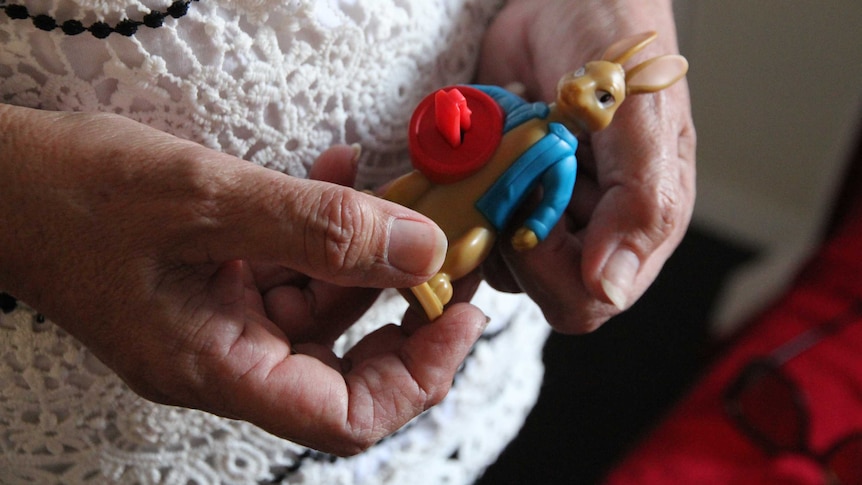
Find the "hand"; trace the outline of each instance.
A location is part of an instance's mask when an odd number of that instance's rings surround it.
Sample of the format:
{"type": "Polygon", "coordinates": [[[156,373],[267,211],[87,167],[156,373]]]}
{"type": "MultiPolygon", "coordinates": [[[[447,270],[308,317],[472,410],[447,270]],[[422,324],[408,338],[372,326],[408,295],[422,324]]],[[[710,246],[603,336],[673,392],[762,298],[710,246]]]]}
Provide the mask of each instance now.
{"type": "MultiPolygon", "coordinates": [[[[35,307],[82,342],[142,396],[163,403],[191,407],[250,422],[280,436],[330,452],[349,455],[366,448],[444,397],[456,370],[485,325],[485,317],[470,305],[455,305],[433,324],[388,325],[366,337],[341,360],[331,352],[331,343],[376,296],[376,291],[335,286],[406,287],[422,282],[439,269],[445,245],[441,231],[426,218],[394,204],[331,183],[297,179],[204,148],[117,116],[44,112],[0,105],[0,177],[5,183],[0,199],[0,217],[6,226],[0,235],[0,287],[35,307]]],[[[354,152],[347,146],[328,151],[316,168],[317,176],[337,180],[346,176],[332,166],[349,164],[354,152]]]]}
{"type": "MultiPolygon", "coordinates": [[[[489,282],[500,289],[526,292],[541,306],[547,319],[559,332],[576,333],[592,331],[610,317],[633,304],[649,286],[680,241],[692,216],[695,187],[695,135],[686,83],[681,82],[654,95],[633,96],[626,99],[609,128],[581,140],[578,181],[567,213],[546,240],[530,251],[517,252],[503,243],[482,267],[489,282]]],[[[478,82],[498,85],[523,84],[528,98],[553,101],[558,78],[588,61],[599,58],[606,47],[622,37],[649,30],[659,31],[659,38],[632,61],[677,51],[670,1],[641,2],[637,0],[599,1],[557,1],[511,0],[488,30],[480,62],[478,82]]]]}

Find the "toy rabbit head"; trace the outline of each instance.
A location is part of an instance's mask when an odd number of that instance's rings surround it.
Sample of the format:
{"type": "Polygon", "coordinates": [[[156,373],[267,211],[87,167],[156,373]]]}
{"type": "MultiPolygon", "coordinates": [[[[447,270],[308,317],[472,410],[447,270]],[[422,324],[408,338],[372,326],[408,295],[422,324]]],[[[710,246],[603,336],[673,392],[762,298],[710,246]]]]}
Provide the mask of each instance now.
{"type": "Polygon", "coordinates": [[[628,95],[656,92],[671,85],[683,77],[688,69],[688,63],[684,57],[677,55],[666,55],[650,59],[627,70],[623,69],[623,64],[657,37],[656,32],[646,32],[617,41],[607,49],[600,60],[590,62],[580,69],[561,78],[558,84],[556,106],[565,118],[577,125],[583,130],[591,132],[601,130],[609,125],[616,111],[628,95]]]}

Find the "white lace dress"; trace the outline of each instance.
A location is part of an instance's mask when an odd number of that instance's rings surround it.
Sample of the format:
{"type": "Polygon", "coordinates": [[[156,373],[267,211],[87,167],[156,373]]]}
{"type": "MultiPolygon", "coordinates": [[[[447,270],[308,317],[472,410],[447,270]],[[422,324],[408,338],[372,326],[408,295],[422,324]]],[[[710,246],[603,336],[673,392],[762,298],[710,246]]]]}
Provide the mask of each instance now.
{"type": "MultiPolygon", "coordinates": [[[[499,8],[500,0],[194,0],[180,18],[167,17],[160,28],[139,27],[132,36],[114,33],[100,39],[88,32],[67,36],[59,27],[46,32],[46,15],[59,23],[78,19],[85,28],[99,22],[119,29],[123,19],[140,20],[151,11],[167,11],[171,0],[0,0],[0,102],[54,110],[110,111],[274,169],[303,177],[318,152],[334,143],[360,143],[364,148],[359,184],[376,185],[410,169],[405,147],[406,125],[413,106],[435,87],[470,80],[484,27],[499,8]]],[[[542,377],[541,347],[549,329],[537,308],[526,298],[499,294],[483,286],[474,300],[493,320],[456,379],[454,388],[444,401],[362,455],[345,459],[327,456],[274,437],[247,423],[220,418],[207,413],[154,404],[135,395],[76,340],[23,304],[4,297],[0,310],[0,483],[200,483],[409,484],[470,483],[493,460],[518,430],[536,398],[542,377]]],[[[340,353],[377,325],[400,320],[406,305],[397,293],[389,291],[337,345],[340,353]]]]}

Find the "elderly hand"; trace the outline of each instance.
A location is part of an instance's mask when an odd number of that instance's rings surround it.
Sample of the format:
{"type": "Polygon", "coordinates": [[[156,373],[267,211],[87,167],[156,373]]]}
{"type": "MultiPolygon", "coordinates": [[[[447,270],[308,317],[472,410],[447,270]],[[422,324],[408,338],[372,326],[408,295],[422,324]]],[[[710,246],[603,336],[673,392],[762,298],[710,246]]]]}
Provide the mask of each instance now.
{"type": "MultiPolygon", "coordinates": [[[[163,403],[196,408],[253,423],[277,435],[329,452],[351,454],[366,448],[443,398],[457,369],[485,325],[485,317],[472,305],[455,305],[433,324],[387,325],[368,336],[341,359],[332,352],[331,343],[376,298],[376,291],[341,287],[407,287],[423,282],[440,267],[446,238],[430,220],[407,209],[329,182],[298,179],[254,165],[113,115],[54,113],[0,105],[0,178],[5,182],[0,198],[0,219],[6,224],[0,235],[0,287],[36,308],[80,340],[142,396],[163,403]]],[[[348,146],[327,151],[316,170],[320,178],[342,179],[350,176],[332,166],[349,166],[355,152],[348,146]]]]}
{"type": "MultiPolygon", "coordinates": [[[[690,220],[695,198],[695,136],[687,87],[683,81],[653,95],[634,96],[627,98],[609,127],[580,141],[578,181],[567,213],[545,241],[529,251],[517,252],[504,242],[482,268],[490,284],[507,291],[525,291],[540,305],[552,326],[560,332],[577,333],[592,331],[609,318],[630,306],[642,295],[681,240],[690,220]]],[[[505,85],[516,82],[525,86],[527,98],[553,101],[559,77],[600,56],[606,47],[618,39],[648,30],[658,31],[659,38],[630,62],[677,52],[670,0],[643,2],[635,0],[600,1],[559,1],[511,0],[494,22],[486,35],[478,78],[479,83],[505,85]]]]}

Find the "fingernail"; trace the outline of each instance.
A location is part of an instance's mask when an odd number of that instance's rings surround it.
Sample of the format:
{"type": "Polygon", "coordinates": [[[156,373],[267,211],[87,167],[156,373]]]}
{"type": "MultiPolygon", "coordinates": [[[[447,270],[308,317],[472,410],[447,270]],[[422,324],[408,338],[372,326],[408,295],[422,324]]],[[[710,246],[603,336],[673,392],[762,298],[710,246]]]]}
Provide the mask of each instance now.
{"type": "Polygon", "coordinates": [[[353,154],[351,159],[351,163],[354,168],[358,166],[359,161],[362,151],[362,146],[358,143],[354,143],[350,145],[353,151],[353,154]]]}
{"type": "Polygon", "coordinates": [[[623,310],[628,306],[628,293],[634,282],[635,277],[639,269],[640,263],[638,258],[631,250],[625,249],[618,249],[609,259],[605,266],[602,276],[601,284],[606,296],[618,309],[623,310]]]}
{"type": "Polygon", "coordinates": [[[391,227],[387,258],[391,265],[405,272],[418,275],[430,275],[439,269],[444,260],[448,244],[444,233],[437,227],[431,224],[405,219],[395,219],[391,227]]]}

